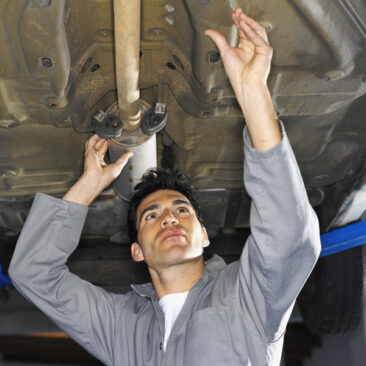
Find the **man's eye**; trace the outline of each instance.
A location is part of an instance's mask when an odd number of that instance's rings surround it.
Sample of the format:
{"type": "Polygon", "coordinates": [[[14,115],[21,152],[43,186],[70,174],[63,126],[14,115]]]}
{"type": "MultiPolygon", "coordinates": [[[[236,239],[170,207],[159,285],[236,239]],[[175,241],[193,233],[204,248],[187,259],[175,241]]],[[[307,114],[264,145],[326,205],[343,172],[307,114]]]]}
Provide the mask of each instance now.
{"type": "Polygon", "coordinates": [[[145,220],[148,221],[157,217],[156,213],[151,213],[147,215],[146,214],[145,220]]]}
{"type": "Polygon", "coordinates": [[[180,207],[177,209],[178,213],[188,213],[189,212],[187,208],[185,207],[180,207]]]}

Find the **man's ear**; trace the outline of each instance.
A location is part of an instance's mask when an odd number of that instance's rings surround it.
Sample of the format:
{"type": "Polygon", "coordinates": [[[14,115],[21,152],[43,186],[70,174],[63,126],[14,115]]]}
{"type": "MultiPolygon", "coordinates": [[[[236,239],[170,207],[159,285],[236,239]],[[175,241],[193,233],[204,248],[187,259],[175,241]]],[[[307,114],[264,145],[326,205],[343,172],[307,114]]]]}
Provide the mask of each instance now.
{"type": "Polygon", "coordinates": [[[144,256],[142,250],[140,246],[137,242],[135,242],[131,244],[131,253],[132,259],[136,262],[140,262],[144,260],[144,256]]]}
{"type": "Polygon", "coordinates": [[[204,248],[209,246],[210,244],[210,243],[207,232],[205,228],[205,227],[202,226],[202,247],[204,248]]]}

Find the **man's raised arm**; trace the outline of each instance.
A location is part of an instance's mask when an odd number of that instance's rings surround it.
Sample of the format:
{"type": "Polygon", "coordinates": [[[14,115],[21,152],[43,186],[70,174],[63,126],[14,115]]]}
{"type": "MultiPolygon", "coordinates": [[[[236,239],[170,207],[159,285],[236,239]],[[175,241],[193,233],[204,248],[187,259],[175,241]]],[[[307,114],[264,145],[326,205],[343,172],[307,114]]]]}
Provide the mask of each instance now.
{"type": "Polygon", "coordinates": [[[16,246],[9,270],[10,276],[15,286],[21,293],[38,307],[62,329],[97,358],[109,365],[113,363],[113,346],[115,339],[116,309],[122,310],[127,299],[127,295],[116,296],[81,279],[68,271],[66,264],[67,258],[77,247],[89,205],[118,175],[130,157],[131,153],[127,153],[113,164],[108,165],[103,161],[108,145],[106,140],[94,135],[86,142],[84,172],[80,179],[71,187],[62,200],[43,194],[37,193],[23,229],[16,246]]]}
{"type": "Polygon", "coordinates": [[[272,53],[264,27],[237,8],[232,15],[233,22],[238,29],[239,35],[239,43],[237,47],[231,47],[220,32],[211,29],[205,32],[217,45],[227,73],[244,116],[247,127],[244,131],[244,183],[247,191],[252,199],[250,215],[250,223],[251,233],[244,248],[239,265],[232,268],[237,271],[235,276],[229,277],[228,286],[233,285],[239,294],[239,304],[250,314],[253,324],[266,342],[268,346],[277,340],[281,340],[295,300],[303,285],[315,264],[320,251],[320,238],[317,218],[309,203],[301,175],[285,131],[278,120],[267,85],[272,53]]]}
{"type": "Polygon", "coordinates": [[[235,93],[236,97],[244,115],[249,132],[255,148],[260,151],[265,151],[270,149],[280,142],[282,137],[277,115],[275,111],[267,85],[267,79],[269,74],[273,50],[269,44],[266,32],[264,27],[243,13],[238,7],[232,14],[232,20],[238,29],[239,35],[239,42],[238,46],[234,48],[230,47],[223,35],[219,32],[215,30],[208,30],[204,33],[209,36],[216,44],[219,50],[225,69],[235,93]]]}

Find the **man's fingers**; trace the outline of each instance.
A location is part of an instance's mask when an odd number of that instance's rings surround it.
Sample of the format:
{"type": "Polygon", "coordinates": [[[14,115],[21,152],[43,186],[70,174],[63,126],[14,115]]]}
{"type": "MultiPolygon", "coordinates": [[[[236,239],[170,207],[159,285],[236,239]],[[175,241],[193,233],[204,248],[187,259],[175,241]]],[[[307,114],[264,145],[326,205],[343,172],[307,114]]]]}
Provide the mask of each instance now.
{"type": "Polygon", "coordinates": [[[236,10],[232,12],[232,20],[234,24],[238,30],[239,36],[241,38],[247,38],[244,32],[243,31],[240,27],[239,22],[239,16],[237,15],[239,7],[236,10]]]}
{"type": "Polygon", "coordinates": [[[257,46],[269,46],[267,42],[253,29],[251,25],[246,22],[242,19],[241,20],[239,24],[245,33],[247,37],[251,42],[257,46]]]}
{"type": "Polygon", "coordinates": [[[90,148],[94,147],[99,137],[97,134],[95,134],[89,138],[86,142],[85,146],[86,148],[90,148]]]}
{"type": "Polygon", "coordinates": [[[104,139],[106,138],[100,138],[99,136],[99,140],[98,138],[95,145],[95,149],[98,151],[100,150],[106,140],[104,139]]]}
{"type": "Polygon", "coordinates": [[[241,12],[240,19],[241,20],[242,20],[250,26],[267,44],[268,42],[268,40],[267,33],[264,26],[263,26],[255,20],[243,12],[241,12]]]}
{"type": "Polygon", "coordinates": [[[127,152],[123,154],[115,163],[117,163],[124,166],[126,165],[128,161],[133,155],[133,153],[131,152],[127,152]]]}
{"type": "Polygon", "coordinates": [[[242,9],[238,7],[233,11],[232,15],[232,19],[234,23],[238,28],[240,34],[240,31],[243,32],[240,25],[240,21],[242,20],[250,26],[264,41],[268,43],[268,40],[267,33],[264,26],[263,26],[258,22],[242,11],[242,9]]]}
{"type": "Polygon", "coordinates": [[[124,154],[118,159],[118,160],[113,163],[109,164],[105,169],[109,172],[108,173],[112,174],[113,179],[115,179],[121,172],[124,167],[127,163],[129,159],[133,156],[133,153],[132,152],[128,152],[124,154]]]}
{"type": "Polygon", "coordinates": [[[205,35],[209,36],[216,45],[220,52],[220,53],[222,57],[229,48],[230,50],[230,47],[224,36],[220,32],[215,30],[210,29],[205,31],[205,35]]]}
{"type": "Polygon", "coordinates": [[[108,144],[107,140],[103,138],[104,139],[99,140],[95,145],[95,151],[97,152],[98,156],[103,157],[107,151],[108,149],[108,144]]]}
{"type": "Polygon", "coordinates": [[[120,167],[120,171],[122,170],[125,165],[126,165],[128,161],[133,155],[133,153],[131,152],[126,152],[116,161],[112,164],[118,166],[119,169],[120,167]]]}
{"type": "Polygon", "coordinates": [[[99,149],[98,154],[102,160],[103,157],[104,159],[104,155],[107,153],[108,147],[108,141],[106,140],[104,140],[102,147],[99,149]]]}

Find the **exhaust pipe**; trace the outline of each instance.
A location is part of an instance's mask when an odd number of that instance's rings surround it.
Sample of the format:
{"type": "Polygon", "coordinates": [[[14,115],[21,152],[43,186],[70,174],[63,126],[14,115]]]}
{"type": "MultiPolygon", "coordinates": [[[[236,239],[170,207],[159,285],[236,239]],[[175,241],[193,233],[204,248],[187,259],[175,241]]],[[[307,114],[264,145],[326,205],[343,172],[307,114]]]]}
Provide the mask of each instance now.
{"type": "MultiPolygon", "coordinates": [[[[135,185],[140,181],[142,176],[146,170],[157,166],[156,134],[164,127],[167,121],[167,113],[164,104],[158,103],[153,111],[146,102],[140,100],[140,94],[138,85],[139,79],[140,28],[141,6],[141,0],[114,0],[115,47],[116,63],[116,77],[118,93],[118,102],[111,105],[106,112],[107,117],[100,126],[108,126],[109,130],[116,126],[121,130],[120,125],[122,120],[122,134],[117,138],[110,138],[109,143],[109,154],[112,162],[116,161],[123,153],[130,151],[134,154],[119,176],[114,182],[113,186],[116,193],[120,198],[129,201],[133,194],[135,185]]],[[[101,111],[102,115],[106,113],[101,111]]]]}
{"type": "Polygon", "coordinates": [[[114,26],[115,48],[116,79],[117,83],[119,113],[125,130],[134,130],[139,127],[141,117],[139,101],[140,95],[138,83],[139,81],[139,63],[140,41],[141,0],[114,0],[114,26]]]}

